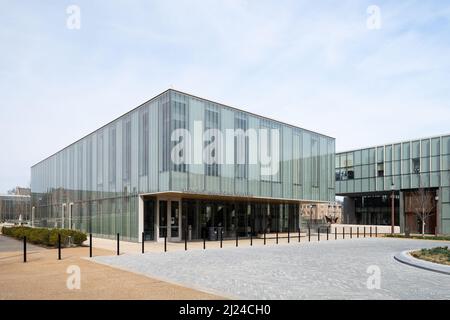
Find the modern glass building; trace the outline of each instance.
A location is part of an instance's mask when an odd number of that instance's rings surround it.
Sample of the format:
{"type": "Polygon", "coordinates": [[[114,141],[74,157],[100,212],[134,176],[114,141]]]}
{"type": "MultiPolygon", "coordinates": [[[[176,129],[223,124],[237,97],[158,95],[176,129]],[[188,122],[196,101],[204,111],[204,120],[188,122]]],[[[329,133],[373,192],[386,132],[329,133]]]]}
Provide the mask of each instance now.
{"type": "Polygon", "coordinates": [[[421,228],[420,220],[417,215],[414,203],[420,189],[430,192],[433,196],[427,205],[431,211],[431,215],[425,229],[427,233],[450,234],[450,135],[434,137],[413,140],[339,153],[336,154],[336,195],[345,197],[344,204],[344,219],[346,223],[370,224],[391,224],[391,209],[392,193],[395,198],[395,224],[400,225],[401,231],[420,232],[421,228]]]}
{"type": "Polygon", "coordinates": [[[300,206],[305,203],[321,203],[335,200],[335,177],[334,172],[335,142],[333,138],[170,89],[35,165],[31,168],[32,213],[34,226],[74,228],[103,237],[114,237],[117,232],[125,240],[140,241],[142,232],[147,240],[160,240],[167,236],[169,241],[180,241],[186,237],[190,239],[213,238],[222,233],[224,238],[276,231],[298,230],[300,222],[300,206]]]}

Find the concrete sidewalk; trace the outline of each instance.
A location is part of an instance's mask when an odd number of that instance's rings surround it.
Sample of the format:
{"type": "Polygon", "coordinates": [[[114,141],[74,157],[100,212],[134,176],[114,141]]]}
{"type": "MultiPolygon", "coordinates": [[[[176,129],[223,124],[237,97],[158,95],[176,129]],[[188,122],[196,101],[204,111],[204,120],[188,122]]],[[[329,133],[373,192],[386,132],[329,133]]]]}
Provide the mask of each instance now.
{"type": "MultiPolygon", "coordinates": [[[[57,259],[57,250],[38,247],[39,250],[28,251],[27,263],[23,263],[22,251],[14,251],[0,252],[0,300],[11,299],[17,300],[28,299],[36,300],[47,299],[149,299],[221,299],[221,297],[211,294],[169,283],[149,277],[95,263],[88,257],[90,248],[84,247],[62,249],[62,260],[57,259]],[[78,266],[80,269],[81,289],[70,290],[66,284],[71,274],[67,273],[69,266],[78,266]]],[[[113,256],[115,252],[94,248],[93,253],[96,257],[107,256],[113,256]]],[[[15,245],[20,246],[21,242],[13,239],[6,239],[18,243],[15,245]]],[[[4,244],[5,237],[0,235],[0,241],[4,244]]]]}

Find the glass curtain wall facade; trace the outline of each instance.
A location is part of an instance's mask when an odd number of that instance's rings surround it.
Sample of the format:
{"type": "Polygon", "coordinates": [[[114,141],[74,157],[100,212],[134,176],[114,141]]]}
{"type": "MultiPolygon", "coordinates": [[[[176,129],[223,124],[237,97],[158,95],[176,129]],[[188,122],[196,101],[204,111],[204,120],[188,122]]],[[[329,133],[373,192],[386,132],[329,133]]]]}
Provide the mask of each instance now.
{"type": "Polygon", "coordinates": [[[408,224],[408,215],[413,219],[408,199],[414,191],[421,188],[435,193],[436,204],[432,204],[435,212],[434,219],[438,233],[450,233],[450,135],[441,136],[414,140],[340,153],[336,153],[336,195],[345,196],[356,199],[355,211],[361,213],[358,219],[365,219],[369,222],[369,217],[364,218],[362,214],[367,214],[372,211],[380,216],[379,218],[371,217],[378,222],[388,219],[386,224],[390,224],[391,202],[390,194],[394,191],[396,199],[396,210],[399,210],[399,224],[404,229],[408,224]]]}
{"type": "MultiPolygon", "coordinates": [[[[135,241],[140,239],[141,223],[149,232],[148,239],[154,238],[156,229],[151,226],[161,225],[159,210],[165,210],[157,203],[155,193],[178,192],[183,198],[171,219],[179,219],[177,211],[190,212],[184,203],[192,203],[188,194],[203,194],[212,198],[216,195],[222,196],[322,202],[334,201],[335,191],[334,161],[335,157],[335,139],[323,135],[268,119],[227,106],[170,89],[32,167],[31,172],[32,205],[35,213],[35,226],[75,228],[102,237],[114,237],[117,232],[124,239],[135,241]],[[216,129],[224,131],[228,129],[242,130],[267,128],[279,130],[280,161],[277,173],[269,176],[261,176],[261,165],[248,162],[252,149],[248,137],[235,137],[235,155],[244,160],[237,164],[173,163],[171,156],[173,149],[182,140],[172,139],[172,133],[177,129],[187,129],[191,133],[200,121],[203,130],[216,129]],[[144,199],[144,223],[139,214],[141,199],[144,199]]],[[[226,222],[227,228],[239,228],[239,233],[245,234],[249,219],[240,219],[239,215],[249,212],[248,204],[239,203],[226,207],[222,204],[222,210],[236,211],[235,216],[236,222],[226,222]]],[[[220,203],[213,202],[211,213],[199,214],[194,218],[204,222],[196,224],[193,233],[197,235],[207,228],[207,215],[225,225],[219,209],[220,203]]],[[[213,142],[213,137],[205,135],[204,148],[213,142]]],[[[172,232],[185,233],[180,230],[172,232]]]]}

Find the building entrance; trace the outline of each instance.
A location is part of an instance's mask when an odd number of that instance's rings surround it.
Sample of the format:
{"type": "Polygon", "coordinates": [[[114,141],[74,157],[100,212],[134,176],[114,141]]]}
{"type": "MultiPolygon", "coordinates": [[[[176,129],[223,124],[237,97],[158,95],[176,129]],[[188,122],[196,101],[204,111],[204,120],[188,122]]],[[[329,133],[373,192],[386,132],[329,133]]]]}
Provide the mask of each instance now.
{"type": "Polygon", "coordinates": [[[170,241],[181,241],[181,220],[180,199],[169,199],[159,198],[157,202],[158,206],[157,227],[158,241],[164,241],[165,236],[170,241]]]}

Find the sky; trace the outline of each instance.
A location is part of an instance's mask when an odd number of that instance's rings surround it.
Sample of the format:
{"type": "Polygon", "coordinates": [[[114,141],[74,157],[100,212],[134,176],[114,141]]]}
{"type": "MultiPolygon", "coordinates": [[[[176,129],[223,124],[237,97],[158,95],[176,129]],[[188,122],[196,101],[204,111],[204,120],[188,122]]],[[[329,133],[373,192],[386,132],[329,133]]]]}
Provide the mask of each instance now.
{"type": "Polygon", "coordinates": [[[0,194],[16,186],[28,186],[30,182],[30,167],[36,163],[167,89],[172,88],[335,137],[337,151],[450,133],[450,1],[344,1],[282,1],[249,0],[159,1],[94,1],[10,1],[0,0],[0,194]],[[79,9],[79,29],[73,27],[74,11],[66,11],[72,5],[79,9]]]}

